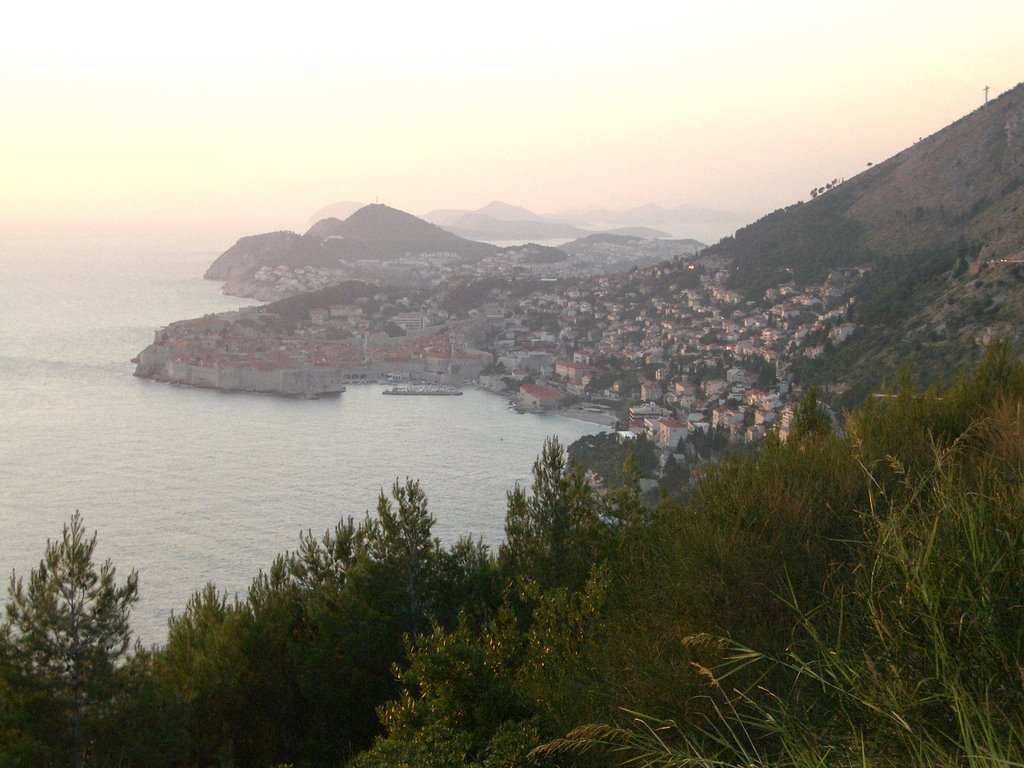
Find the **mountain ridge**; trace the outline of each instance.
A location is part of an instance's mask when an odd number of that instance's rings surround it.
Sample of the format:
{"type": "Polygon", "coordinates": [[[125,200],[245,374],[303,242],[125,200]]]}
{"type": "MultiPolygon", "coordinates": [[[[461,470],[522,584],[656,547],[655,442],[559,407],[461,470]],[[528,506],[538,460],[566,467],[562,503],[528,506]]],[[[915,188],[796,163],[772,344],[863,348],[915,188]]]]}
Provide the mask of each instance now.
{"type": "Polygon", "coordinates": [[[751,300],[760,300],[765,291],[793,280],[800,285],[823,280],[832,270],[856,268],[863,274],[848,318],[861,329],[854,338],[839,347],[826,344],[819,358],[794,360],[794,373],[802,383],[848,390],[843,405],[853,405],[880,385],[876,371],[897,369],[905,364],[926,382],[942,381],[952,369],[977,361],[986,343],[1003,337],[1020,347],[1024,325],[1024,87],[1023,83],[949,125],[852,178],[813,191],[812,199],[775,211],[707,249],[707,256],[732,264],[730,284],[751,300]]]}
{"type": "Polygon", "coordinates": [[[667,208],[654,204],[619,211],[605,208],[573,209],[560,213],[538,214],[525,208],[498,201],[494,201],[477,210],[459,209],[435,209],[423,214],[421,218],[467,238],[486,240],[551,240],[583,237],[589,234],[627,229],[645,237],[660,238],[673,238],[673,234],[653,227],[677,224],[700,228],[709,223],[732,224],[750,220],[752,215],[690,206],[667,208]]]}
{"type": "Polygon", "coordinates": [[[812,198],[767,215],[708,249],[710,254],[722,256],[747,269],[746,288],[764,288],[785,269],[802,271],[807,278],[826,273],[828,269],[881,256],[905,258],[958,241],[977,246],[979,258],[1004,258],[1024,249],[1024,227],[1018,214],[1024,205],[1024,83],[888,159],[812,198]]]}

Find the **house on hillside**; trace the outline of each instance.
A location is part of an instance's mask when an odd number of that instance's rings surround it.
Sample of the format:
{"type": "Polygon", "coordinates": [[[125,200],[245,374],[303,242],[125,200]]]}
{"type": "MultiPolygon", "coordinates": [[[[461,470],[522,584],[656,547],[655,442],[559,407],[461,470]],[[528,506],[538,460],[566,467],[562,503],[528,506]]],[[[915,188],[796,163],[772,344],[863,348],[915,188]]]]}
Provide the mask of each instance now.
{"type": "Polygon", "coordinates": [[[555,361],[555,375],[568,381],[575,384],[581,384],[583,377],[589,370],[586,365],[573,360],[563,358],[555,361]]]}
{"type": "Polygon", "coordinates": [[[656,381],[645,380],[641,384],[640,395],[642,400],[646,402],[654,402],[662,399],[663,395],[662,385],[656,381]]]}
{"type": "Polygon", "coordinates": [[[688,431],[686,422],[674,418],[660,419],[658,423],[659,429],[657,437],[657,443],[661,446],[671,449],[675,449],[679,442],[687,438],[688,431]]]}
{"type": "Polygon", "coordinates": [[[521,386],[518,397],[521,407],[528,410],[548,410],[558,407],[562,397],[561,393],[558,389],[542,384],[534,384],[526,383],[521,386]]]}

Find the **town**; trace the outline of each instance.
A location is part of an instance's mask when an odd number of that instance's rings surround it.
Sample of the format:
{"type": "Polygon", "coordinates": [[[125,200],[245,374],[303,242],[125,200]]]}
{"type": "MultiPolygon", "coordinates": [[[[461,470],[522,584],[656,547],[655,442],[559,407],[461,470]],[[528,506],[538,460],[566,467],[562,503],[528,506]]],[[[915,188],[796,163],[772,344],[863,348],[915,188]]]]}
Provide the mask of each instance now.
{"type": "MultiPolygon", "coordinates": [[[[864,271],[856,269],[833,270],[822,283],[800,286],[790,279],[752,298],[729,287],[730,264],[715,257],[681,254],[654,267],[586,277],[575,275],[575,266],[548,259],[491,259],[469,265],[424,254],[406,260],[406,266],[434,270],[432,279],[421,276],[418,287],[399,287],[352,280],[270,304],[173,324],[158,331],[153,345],[139,355],[136,375],[196,386],[271,392],[312,397],[339,392],[352,384],[395,380],[453,385],[470,383],[508,396],[525,411],[556,411],[616,428],[625,436],[642,435],[666,453],[694,456],[699,446],[756,443],[773,429],[785,440],[799,392],[791,370],[795,362],[818,359],[829,345],[844,344],[858,329],[850,320],[851,290],[864,271]]],[[[269,272],[292,284],[313,272],[312,268],[298,272],[283,266],[269,272]]],[[[540,246],[522,246],[523,254],[543,253],[540,246]]]]}

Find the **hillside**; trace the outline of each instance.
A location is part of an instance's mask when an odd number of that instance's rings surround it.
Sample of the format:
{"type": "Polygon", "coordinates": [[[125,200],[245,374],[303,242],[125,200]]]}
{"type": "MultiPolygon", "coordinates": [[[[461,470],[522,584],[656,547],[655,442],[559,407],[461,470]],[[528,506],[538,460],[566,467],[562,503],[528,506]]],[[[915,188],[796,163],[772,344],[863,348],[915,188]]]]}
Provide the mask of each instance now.
{"type": "Polygon", "coordinates": [[[214,261],[204,275],[204,279],[229,281],[243,279],[261,266],[283,264],[289,266],[302,266],[323,261],[322,243],[318,240],[303,237],[293,232],[282,231],[243,237],[214,261]]]}
{"type": "Polygon", "coordinates": [[[464,239],[411,215],[384,205],[375,204],[362,207],[344,220],[329,218],[318,221],[303,236],[290,232],[276,232],[244,237],[217,258],[204,275],[206,279],[227,281],[223,291],[228,294],[270,300],[304,291],[317,290],[344,278],[336,272],[340,261],[377,261],[419,254],[454,254],[457,259],[473,261],[494,253],[495,246],[464,239]],[[281,274],[267,274],[280,269],[281,274]]]}
{"type": "Polygon", "coordinates": [[[867,275],[855,292],[857,300],[851,319],[862,326],[863,333],[840,351],[827,349],[823,358],[797,366],[800,378],[809,383],[852,385],[858,395],[877,385],[871,373],[907,362],[929,380],[940,378],[952,363],[976,360],[982,343],[995,336],[1017,337],[1024,326],[1024,151],[1024,85],[1019,85],[990,103],[853,178],[811,191],[813,198],[769,215],[705,251],[708,256],[722,257],[734,265],[731,284],[751,299],[760,299],[765,290],[793,279],[800,284],[824,280],[834,268],[861,267],[867,275]]]}
{"type": "Polygon", "coordinates": [[[1019,255],[1024,245],[1024,83],[935,134],[849,180],[812,191],[813,199],[770,214],[709,249],[709,253],[731,258],[743,270],[736,280],[745,288],[765,288],[782,278],[788,268],[806,279],[825,275],[832,267],[868,262],[877,257],[911,258],[961,242],[975,249],[981,258],[996,259],[1019,255]]]}
{"type": "Polygon", "coordinates": [[[352,201],[340,201],[325,206],[319,210],[309,218],[307,226],[311,226],[325,218],[336,218],[343,219],[347,218],[357,211],[364,207],[364,203],[352,201]]]}
{"type": "Polygon", "coordinates": [[[423,251],[450,250],[464,255],[488,253],[494,251],[493,247],[467,240],[405,212],[380,204],[371,204],[363,207],[344,220],[329,218],[317,222],[306,232],[306,236],[324,241],[330,238],[340,238],[382,253],[396,253],[409,249],[423,251]]]}
{"type": "MultiPolygon", "coordinates": [[[[133,768],[228,765],[246,766],[484,768],[499,766],[661,766],[1007,767],[1024,765],[1021,587],[1024,577],[1024,449],[1024,366],[1000,343],[949,388],[867,402],[837,435],[812,397],[796,410],[788,440],[767,439],[757,451],[728,454],[681,500],[663,496],[654,508],[644,506],[639,477],[657,458],[621,445],[621,481],[605,493],[591,486],[554,438],[544,442],[528,486],[517,484],[506,496],[504,539],[495,551],[470,536],[442,545],[424,482],[396,479],[362,518],[342,517],[321,536],[307,530],[234,598],[197,576],[196,593],[169,621],[167,643],[123,656],[131,638],[128,615],[139,593],[134,572],[120,589],[110,560],[99,566],[77,513],[29,576],[30,591],[12,577],[9,607],[0,623],[0,752],[5,766],[73,765],[87,743],[89,765],[133,768]],[[118,641],[92,645],[85,700],[79,709],[76,674],[46,674],[78,629],[118,641]],[[102,579],[102,591],[75,609],[73,576],[102,579]]],[[[606,454],[613,437],[583,450],[606,454]]]]}

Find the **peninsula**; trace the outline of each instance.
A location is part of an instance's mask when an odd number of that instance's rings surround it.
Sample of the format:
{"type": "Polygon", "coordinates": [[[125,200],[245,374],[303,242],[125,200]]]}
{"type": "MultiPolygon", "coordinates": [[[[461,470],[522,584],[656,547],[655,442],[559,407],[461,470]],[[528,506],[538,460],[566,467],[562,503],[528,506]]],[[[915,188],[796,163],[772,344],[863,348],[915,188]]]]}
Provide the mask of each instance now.
{"type": "Polygon", "coordinates": [[[373,332],[360,321],[360,310],[340,305],[312,311],[310,324],[282,332],[282,316],[262,306],[177,322],[157,331],[153,343],[138,355],[134,375],[148,379],[217,390],[276,394],[309,398],[342,393],[349,384],[392,378],[450,385],[477,378],[493,359],[490,354],[473,348],[469,341],[480,335],[479,321],[465,321],[442,327],[428,325],[426,315],[411,313],[394,318],[390,324],[405,323],[403,335],[390,336],[386,331],[373,332]],[[340,326],[353,330],[339,333],[340,326]]]}
{"type": "Polygon", "coordinates": [[[811,190],[811,199],[770,214],[707,249],[687,240],[656,240],[620,235],[590,235],[556,248],[535,244],[493,249],[473,259],[456,253],[436,226],[381,205],[359,210],[345,222],[324,220],[303,237],[334,245],[373,237],[402,253],[367,250],[365,258],[314,263],[271,247],[251,264],[238,252],[220,257],[207,277],[232,281],[239,269],[254,283],[291,296],[265,307],[167,326],[139,357],[138,375],[193,385],[314,396],[395,373],[413,380],[459,383],[479,377],[483,386],[515,396],[523,409],[549,410],[577,403],[608,406],[619,420],[670,451],[691,444],[756,442],[770,430],[785,434],[799,391],[812,385],[838,409],[848,408],[882,387],[881,373],[907,362],[927,381],[939,381],[959,364],[977,362],[987,344],[1000,337],[1019,344],[1024,338],[1024,226],[1024,84],[849,180],[835,179],[811,190]],[[312,291],[322,277],[337,283],[312,291]]]}
{"type": "Polygon", "coordinates": [[[407,213],[379,204],[364,206],[344,220],[323,218],[302,234],[284,231],[245,236],[216,259],[204,275],[207,279],[224,281],[223,293],[270,302],[354,280],[401,287],[436,286],[466,277],[515,276],[590,276],[652,265],[680,255],[693,256],[705,246],[694,239],[662,239],[658,230],[635,228],[628,234],[593,234],[571,228],[580,237],[557,248],[528,243],[503,247],[465,239],[407,213]]]}

